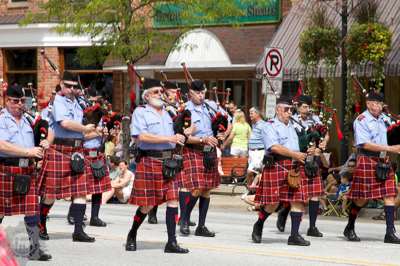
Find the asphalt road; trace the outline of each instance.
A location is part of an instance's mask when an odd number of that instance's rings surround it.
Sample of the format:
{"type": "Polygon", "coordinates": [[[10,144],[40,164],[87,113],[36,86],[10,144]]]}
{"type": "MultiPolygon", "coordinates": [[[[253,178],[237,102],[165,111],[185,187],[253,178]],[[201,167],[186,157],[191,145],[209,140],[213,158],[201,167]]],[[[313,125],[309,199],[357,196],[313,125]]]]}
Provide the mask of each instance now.
{"type": "MultiPolygon", "coordinates": [[[[163,249],[167,238],[164,215],[165,207],[160,207],[158,215],[159,224],[153,225],[144,222],[138,234],[138,250],[134,252],[126,252],[124,248],[125,240],[136,208],[130,205],[110,204],[102,207],[100,217],[108,223],[107,228],[98,228],[87,226],[85,230],[90,235],[96,237],[96,243],[75,243],[71,241],[72,226],[68,225],[65,218],[69,203],[62,201],[57,202],[51,211],[47,229],[52,240],[41,242],[46,250],[53,255],[53,260],[49,262],[28,262],[20,257],[21,265],[81,265],[120,265],[268,265],[385,265],[400,265],[400,246],[382,243],[385,230],[385,222],[378,222],[367,219],[360,219],[356,226],[356,230],[362,241],[358,243],[347,242],[342,235],[346,220],[339,218],[329,218],[323,217],[318,220],[318,226],[324,234],[323,238],[305,238],[311,240],[311,246],[307,247],[287,246],[288,232],[280,233],[275,228],[276,215],[271,216],[265,223],[262,244],[253,244],[250,236],[253,224],[256,219],[255,213],[247,212],[240,201],[239,197],[222,196],[218,195],[213,198],[207,222],[207,226],[216,232],[216,238],[203,238],[192,235],[188,237],[180,237],[178,232],[178,241],[181,245],[190,249],[190,254],[164,254],[163,249]]],[[[22,246],[27,243],[21,217],[7,217],[2,224],[9,233],[12,244],[22,246]]],[[[301,233],[305,235],[308,225],[308,218],[306,214],[301,227],[301,233]]],[[[193,212],[192,219],[197,221],[197,206],[193,212]]],[[[86,212],[90,216],[90,207],[86,212]]],[[[290,228],[290,220],[286,229],[290,228]]]]}

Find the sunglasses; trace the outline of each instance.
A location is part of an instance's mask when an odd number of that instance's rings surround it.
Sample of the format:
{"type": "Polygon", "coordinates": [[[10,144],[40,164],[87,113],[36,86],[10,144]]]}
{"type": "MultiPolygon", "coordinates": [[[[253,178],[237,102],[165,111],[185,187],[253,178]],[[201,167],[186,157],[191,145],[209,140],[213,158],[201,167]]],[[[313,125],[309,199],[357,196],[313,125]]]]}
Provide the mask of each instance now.
{"type": "Polygon", "coordinates": [[[65,87],[69,89],[76,89],[79,87],[76,85],[64,84],[65,87]]]}
{"type": "Polygon", "coordinates": [[[161,89],[158,90],[150,91],[150,94],[154,95],[158,94],[162,94],[163,92],[163,90],[159,90],[161,89]]]}
{"type": "Polygon", "coordinates": [[[25,98],[9,98],[9,101],[13,103],[13,104],[17,104],[22,103],[20,104],[25,104],[26,100],[25,98]]]}
{"type": "Polygon", "coordinates": [[[288,107],[283,107],[284,112],[293,112],[294,111],[294,107],[290,107],[286,106],[288,107]]]}

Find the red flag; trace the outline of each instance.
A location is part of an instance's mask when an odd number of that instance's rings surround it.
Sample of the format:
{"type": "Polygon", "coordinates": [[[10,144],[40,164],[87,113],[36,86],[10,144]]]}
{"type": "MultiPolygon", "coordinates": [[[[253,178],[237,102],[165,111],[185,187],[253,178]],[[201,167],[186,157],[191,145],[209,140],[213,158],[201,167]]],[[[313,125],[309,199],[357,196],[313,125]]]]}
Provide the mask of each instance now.
{"type": "Polygon", "coordinates": [[[344,137],[342,132],[340,126],[337,116],[336,112],[333,113],[333,118],[335,121],[336,130],[338,139],[340,142],[343,138],[344,137]]]}

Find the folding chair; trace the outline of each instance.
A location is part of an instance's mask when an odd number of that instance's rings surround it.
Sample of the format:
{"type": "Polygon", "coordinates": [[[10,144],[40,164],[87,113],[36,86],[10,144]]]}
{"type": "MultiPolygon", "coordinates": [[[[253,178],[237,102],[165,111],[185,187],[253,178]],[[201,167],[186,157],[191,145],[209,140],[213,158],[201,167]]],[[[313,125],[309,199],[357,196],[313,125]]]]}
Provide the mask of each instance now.
{"type": "Polygon", "coordinates": [[[323,214],[323,216],[330,216],[334,215],[338,217],[341,217],[341,202],[340,200],[332,199],[328,197],[326,197],[328,203],[327,208],[327,209],[323,214]]]}

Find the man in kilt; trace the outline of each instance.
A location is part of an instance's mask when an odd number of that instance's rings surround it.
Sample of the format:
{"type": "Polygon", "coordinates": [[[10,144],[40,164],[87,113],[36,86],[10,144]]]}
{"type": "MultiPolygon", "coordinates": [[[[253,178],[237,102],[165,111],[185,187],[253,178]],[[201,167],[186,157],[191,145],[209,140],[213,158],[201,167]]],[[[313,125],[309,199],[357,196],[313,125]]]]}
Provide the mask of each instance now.
{"type": "Polygon", "coordinates": [[[0,111],[0,224],[5,216],[25,214],[24,220],[30,243],[29,260],[35,260],[46,261],[51,259],[51,256],[47,254],[40,249],[39,238],[39,198],[37,193],[38,185],[41,181],[37,177],[34,165],[34,158],[43,158],[43,148],[47,148],[49,144],[47,140],[44,140],[40,143],[43,147],[35,147],[32,126],[23,113],[25,101],[25,94],[23,88],[17,85],[12,85],[7,88],[6,95],[6,107],[0,111]]]}
{"type": "MultiPolygon", "coordinates": [[[[319,208],[319,199],[324,193],[323,184],[321,176],[319,174],[305,180],[307,188],[309,200],[308,202],[309,212],[309,220],[310,224],[307,232],[307,236],[318,237],[322,237],[323,235],[316,226],[316,222],[319,208]]],[[[316,125],[323,125],[319,118],[319,117],[311,113],[312,97],[307,95],[300,95],[298,99],[297,110],[297,114],[292,116],[296,122],[293,124],[298,134],[303,134],[310,128],[316,125]]],[[[278,230],[282,232],[284,231],[287,218],[290,211],[290,204],[284,203],[282,209],[278,212],[277,226],[278,230]]],[[[318,154],[325,149],[329,140],[329,134],[327,133],[319,144],[318,150],[314,151],[318,154]]]]}
{"type": "MultiPolygon", "coordinates": [[[[95,130],[84,135],[84,153],[86,162],[90,167],[90,171],[87,172],[87,182],[94,194],[91,195],[91,211],[90,226],[101,227],[106,227],[107,224],[99,218],[99,213],[102,200],[102,193],[111,190],[111,184],[108,167],[107,168],[104,152],[104,145],[105,139],[108,134],[108,131],[101,119],[95,130]]],[[[89,92],[90,99],[85,104],[98,100],[97,91],[93,87],[89,92]]],[[[71,214],[72,202],[67,217],[67,222],[74,225],[74,220],[71,214]]],[[[82,97],[83,91],[74,88],[74,93],[76,97],[82,97]]],[[[85,106],[82,102],[81,107],[85,106]]]]}
{"type": "Polygon", "coordinates": [[[46,226],[46,219],[50,209],[56,199],[72,198],[71,214],[74,219],[75,225],[74,232],[71,240],[81,242],[95,242],[94,238],[87,235],[83,230],[83,219],[86,208],[86,195],[94,193],[93,186],[90,186],[89,179],[87,174],[90,170],[90,166],[84,162],[83,136],[96,130],[94,124],[82,125],[83,111],[76,99],[74,93],[78,86],[77,77],[71,73],[66,71],[61,82],[61,92],[55,96],[52,111],[54,133],[55,137],[53,145],[46,151],[40,175],[42,182],[41,190],[42,200],[40,207],[40,216],[41,238],[47,240],[49,239],[46,226]]]}
{"type": "Polygon", "coordinates": [[[194,80],[191,84],[189,91],[190,100],[186,104],[186,109],[191,112],[192,123],[195,127],[196,131],[188,139],[183,151],[184,166],[184,170],[179,181],[179,187],[191,192],[189,195],[183,195],[185,207],[181,215],[180,233],[185,236],[190,234],[189,224],[191,213],[199,197],[199,218],[198,225],[195,231],[195,236],[214,237],[215,233],[211,231],[205,226],[205,222],[210,202],[210,191],[220,185],[220,177],[218,171],[216,148],[219,143],[218,139],[223,140],[223,133],[215,137],[212,128],[212,117],[216,115],[215,112],[219,108],[215,102],[205,100],[206,89],[202,80],[194,80]]]}
{"type": "Polygon", "coordinates": [[[263,227],[265,221],[276,209],[280,202],[288,202],[291,206],[291,219],[292,223],[291,234],[288,240],[289,245],[309,246],[310,242],[305,239],[298,233],[304,209],[304,203],[308,200],[307,188],[304,184],[303,180],[307,178],[304,173],[304,166],[297,166],[305,161],[306,153],[299,152],[299,146],[298,137],[294,127],[290,120],[293,108],[291,99],[284,95],[277,99],[276,114],[275,118],[267,122],[267,124],[263,129],[263,137],[266,156],[264,160],[265,165],[259,185],[256,191],[255,203],[260,205],[259,218],[253,227],[252,238],[255,243],[261,243],[263,227]],[[295,168],[299,168],[296,172],[299,174],[297,178],[298,187],[294,188],[289,186],[288,178],[288,174],[293,172],[295,168]]]}
{"type": "Polygon", "coordinates": [[[181,248],[178,244],[176,238],[176,220],[178,213],[178,187],[175,179],[175,175],[179,175],[179,164],[174,166],[168,163],[174,162],[173,151],[176,145],[183,145],[185,141],[185,136],[178,134],[174,134],[172,119],[165,109],[164,104],[161,98],[163,91],[159,80],[151,79],[145,79],[143,83],[143,90],[142,98],[147,105],[137,107],[133,113],[131,125],[131,134],[138,146],[138,154],[136,158],[137,164],[135,178],[130,200],[130,204],[139,206],[133,219],[132,227],[128,234],[125,249],[128,251],[137,251],[136,239],[138,229],[144,220],[147,214],[153,207],[161,204],[167,201],[166,218],[168,241],[164,250],[165,253],[188,253],[189,249],[181,248]]]}
{"type": "Polygon", "coordinates": [[[361,241],[354,231],[355,221],[360,210],[370,199],[383,199],[386,222],[386,233],[384,239],[384,243],[400,244],[400,240],[395,234],[394,220],[396,189],[394,173],[386,156],[387,152],[395,154],[400,154],[400,145],[388,146],[387,139],[387,131],[382,112],[384,99],[382,94],[372,91],[367,95],[366,102],[367,110],[360,114],[353,123],[355,144],[358,149],[356,167],[354,173],[348,198],[352,200],[349,216],[348,223],[344,231],[344,236],[350,241],[361,241]]]}

